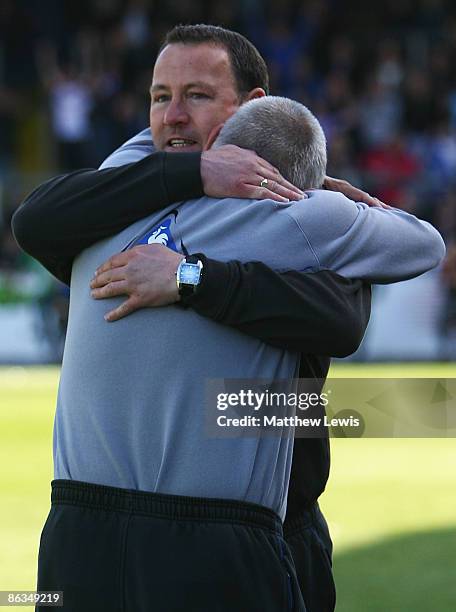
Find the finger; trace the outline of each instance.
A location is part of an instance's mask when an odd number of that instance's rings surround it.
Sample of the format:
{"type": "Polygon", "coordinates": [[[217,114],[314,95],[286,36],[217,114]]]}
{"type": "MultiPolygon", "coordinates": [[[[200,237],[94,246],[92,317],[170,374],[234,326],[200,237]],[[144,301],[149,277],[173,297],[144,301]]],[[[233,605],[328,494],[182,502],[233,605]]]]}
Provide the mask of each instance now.
{"type": "MultiPolygon", "coordinates": [[[[272,166],[269,168],[265,168],[260,172],[260,181],[265,178],[270,182],[274,182],[275,184],[280,186],[298,195],[302,196],[304,192],[300,189],[294,185],[282,176],[279,171],[272,166]]],[[[270,188],[270,185],[267,186],[270,188]]]]}
{"type": "Polygon", "coordinates": [[[93,289],[91,291],[91,296],[95,299],[103,299],[127,294],[128,288],[128,284],[126,280],[121,280],[123,281],[112,282],[102,287],[93,289]]]}
{"type": "Polygon", "coordinates": [[[277,181],[268,179],[267,188],[268,190],[281,196],[289,200],[298,201],[308,196],[305,193],[296,191],[295,188],[293,190],[277,181]]]}
{"type": "Polygon", "coordinates": [[[272,177],[276,178],[281,175],[279,170],[273,165],[262,157],[257,156],[257,160],[258,164],[262,171],[269,173],[272,177]]]}
{"type": "Polygon", "coordinates": [[[272,191],[268,189],[257,186],[251,185],[246,185],[245,193],[245,197],[251,199],[256,199],[260,200],[269,199],[280,202],[289,202],[290,199],[272,191]]]}
{"type": "Polygon", "coordinates": [[[111,257],[107,260],[100,266],[96,269],[95,273],[96,275],[102,272],[109,270],[113,268],[124,266],[128,263],[130,256],[130,251],[124,251],[126,252],[119,253],[111,257]]]}
{"type": "Polygon", "coordinates": [[[120,306],[109,312],[104,316],[104,319],[109,322],[113,322],[118,320],[130,314],[139,308],[139,306],[133,298],[129,298],[127,301],[123,302],[120,306]]]}
{"type": "Polygon", "coordinates": [[[104,272],[100,272],[94,276],[90,283],[90,287],[93,289],[106,285],[112,282],[120,281],[125,279],[125,274],[126,266],[121,266],[123,267],[110,269],[104,272]]]}
{"type": "Polygon", "coordinates": [[[352,189],[345,189],[342,193],[347,197],[357,202],[363,203],[371,207],[380,207],[383,203],[376,197],[372,196],[368,193],[358,189],[350,186],[352,189]]]}
{"type": "Polygon", "coordinates": [[[376,199],[368,194],[364,193],[365,194],[362,194],[356,198],[356,201],[361,202],[368,205],[370,207],[380,207],[380,205],[376,200],[376,199]]]}
{"type": "Polygon", "coordinates": [[[363,196],[359,201],[363,202],[367,204],[372,207],[377,207],[384,208],[388,205],[385,204],[377,198],[369,195],[369,194],[362,192],[362,196],[363,196]]]}

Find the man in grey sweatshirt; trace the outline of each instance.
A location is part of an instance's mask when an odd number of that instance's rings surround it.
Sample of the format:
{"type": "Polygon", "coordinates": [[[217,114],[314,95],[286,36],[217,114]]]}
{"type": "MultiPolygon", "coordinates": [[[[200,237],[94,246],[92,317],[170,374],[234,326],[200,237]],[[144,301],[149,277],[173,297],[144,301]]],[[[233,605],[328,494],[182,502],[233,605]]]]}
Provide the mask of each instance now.
{"type": "MultiPolygon", "coordinates": [[[[217,408],[206,401],[206,381],[213,379],[244,379],[291,380],[298,375],[299,354],[275,348],[174,305],[164,308],[139,310],[113,324],[102,321],[108,307],[117,309],[134,282],[130,256],[166,248],[179,263],[186,254],[203,252],[222,261],[259,259],[275,269],[319,270],[328,268],[348,277],[359,277],[371,282],[392,282],[416,276],[438,264],[444,253],[443,241],[430,225],[396,209],[372,208],[349,200],[342,195],[320,190],[326,167],[325,139],[318,123],[308,110],[293,101],[270,97],[248,102],[224,125],[213,146],[229,143],[256,149],[298,187],[307,190],[307,198],[297,202],[280,203],[269,200],[215,199],[203,198],[174,205],[137,222],[116,235],[87,248],[73,263],[70,314],[54,430],[55,504],[45,527],[41,552],[41,588],[51,589],[63,584],[71,596],[96,579],[109,583],[110,578],[98,569],[103,547],[123,564],[126,595],[132,610],[148,609],[134,603],[137,596],[163,610],[305,610],[288,548],[281,535],[293,446],[293,427],[285,427],[278,436],[234,437],[209,437],[205,427],[207,412],[217,408]],[[65,551],[72,526],[80,540],[97,539],[94,558],[78,566],[77,577],[71,573],[65,551]]],[[[199,280],[191,275],[186,288],[199,280]]]]}

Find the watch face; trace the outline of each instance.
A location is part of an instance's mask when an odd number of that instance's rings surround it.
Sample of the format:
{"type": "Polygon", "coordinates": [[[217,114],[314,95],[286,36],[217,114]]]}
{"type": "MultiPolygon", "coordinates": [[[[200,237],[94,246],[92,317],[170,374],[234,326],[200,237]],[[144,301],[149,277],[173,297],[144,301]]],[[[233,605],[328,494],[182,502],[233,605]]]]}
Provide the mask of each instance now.
{"type": "Polygon", "coordinates": [[[179,280],[180,284],[186,284],[197,285],[199,281],[200,275],[200,267],[196,264],[187,263],[183,263],[180,269],[179,280]]]}

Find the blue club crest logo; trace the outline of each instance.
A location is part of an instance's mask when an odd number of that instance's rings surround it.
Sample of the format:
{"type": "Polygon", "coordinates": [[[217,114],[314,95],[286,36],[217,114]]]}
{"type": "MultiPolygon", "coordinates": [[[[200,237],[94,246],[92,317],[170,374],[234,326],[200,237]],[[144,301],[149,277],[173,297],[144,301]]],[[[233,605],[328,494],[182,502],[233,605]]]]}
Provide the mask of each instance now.
{"type": "Polygon", "coordinates": [[[142,238],[137,241],[136,245],[145,244],[161,244],[177,252],[177,249],[170,228],[172,219],[168,219],[161,222],[148,231],[142,238]]]}

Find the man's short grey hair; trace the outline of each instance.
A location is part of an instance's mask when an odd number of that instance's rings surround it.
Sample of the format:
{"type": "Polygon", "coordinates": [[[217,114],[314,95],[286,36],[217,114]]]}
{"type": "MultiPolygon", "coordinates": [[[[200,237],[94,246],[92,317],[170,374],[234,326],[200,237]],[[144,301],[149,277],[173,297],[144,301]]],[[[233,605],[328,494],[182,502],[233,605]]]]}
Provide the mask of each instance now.
{"type": "Polygon", "coordinates": [[[325,177],[327,160],[325,135],[319,122],[307,107],[291,99],[273,96],[267,96],[249,101],[242,105],[236,113],[227,120],[213,146],[218,147],[228,143],[253,150],[277,168],[284,177],[300,189],[321,188],[325,177]]]}

